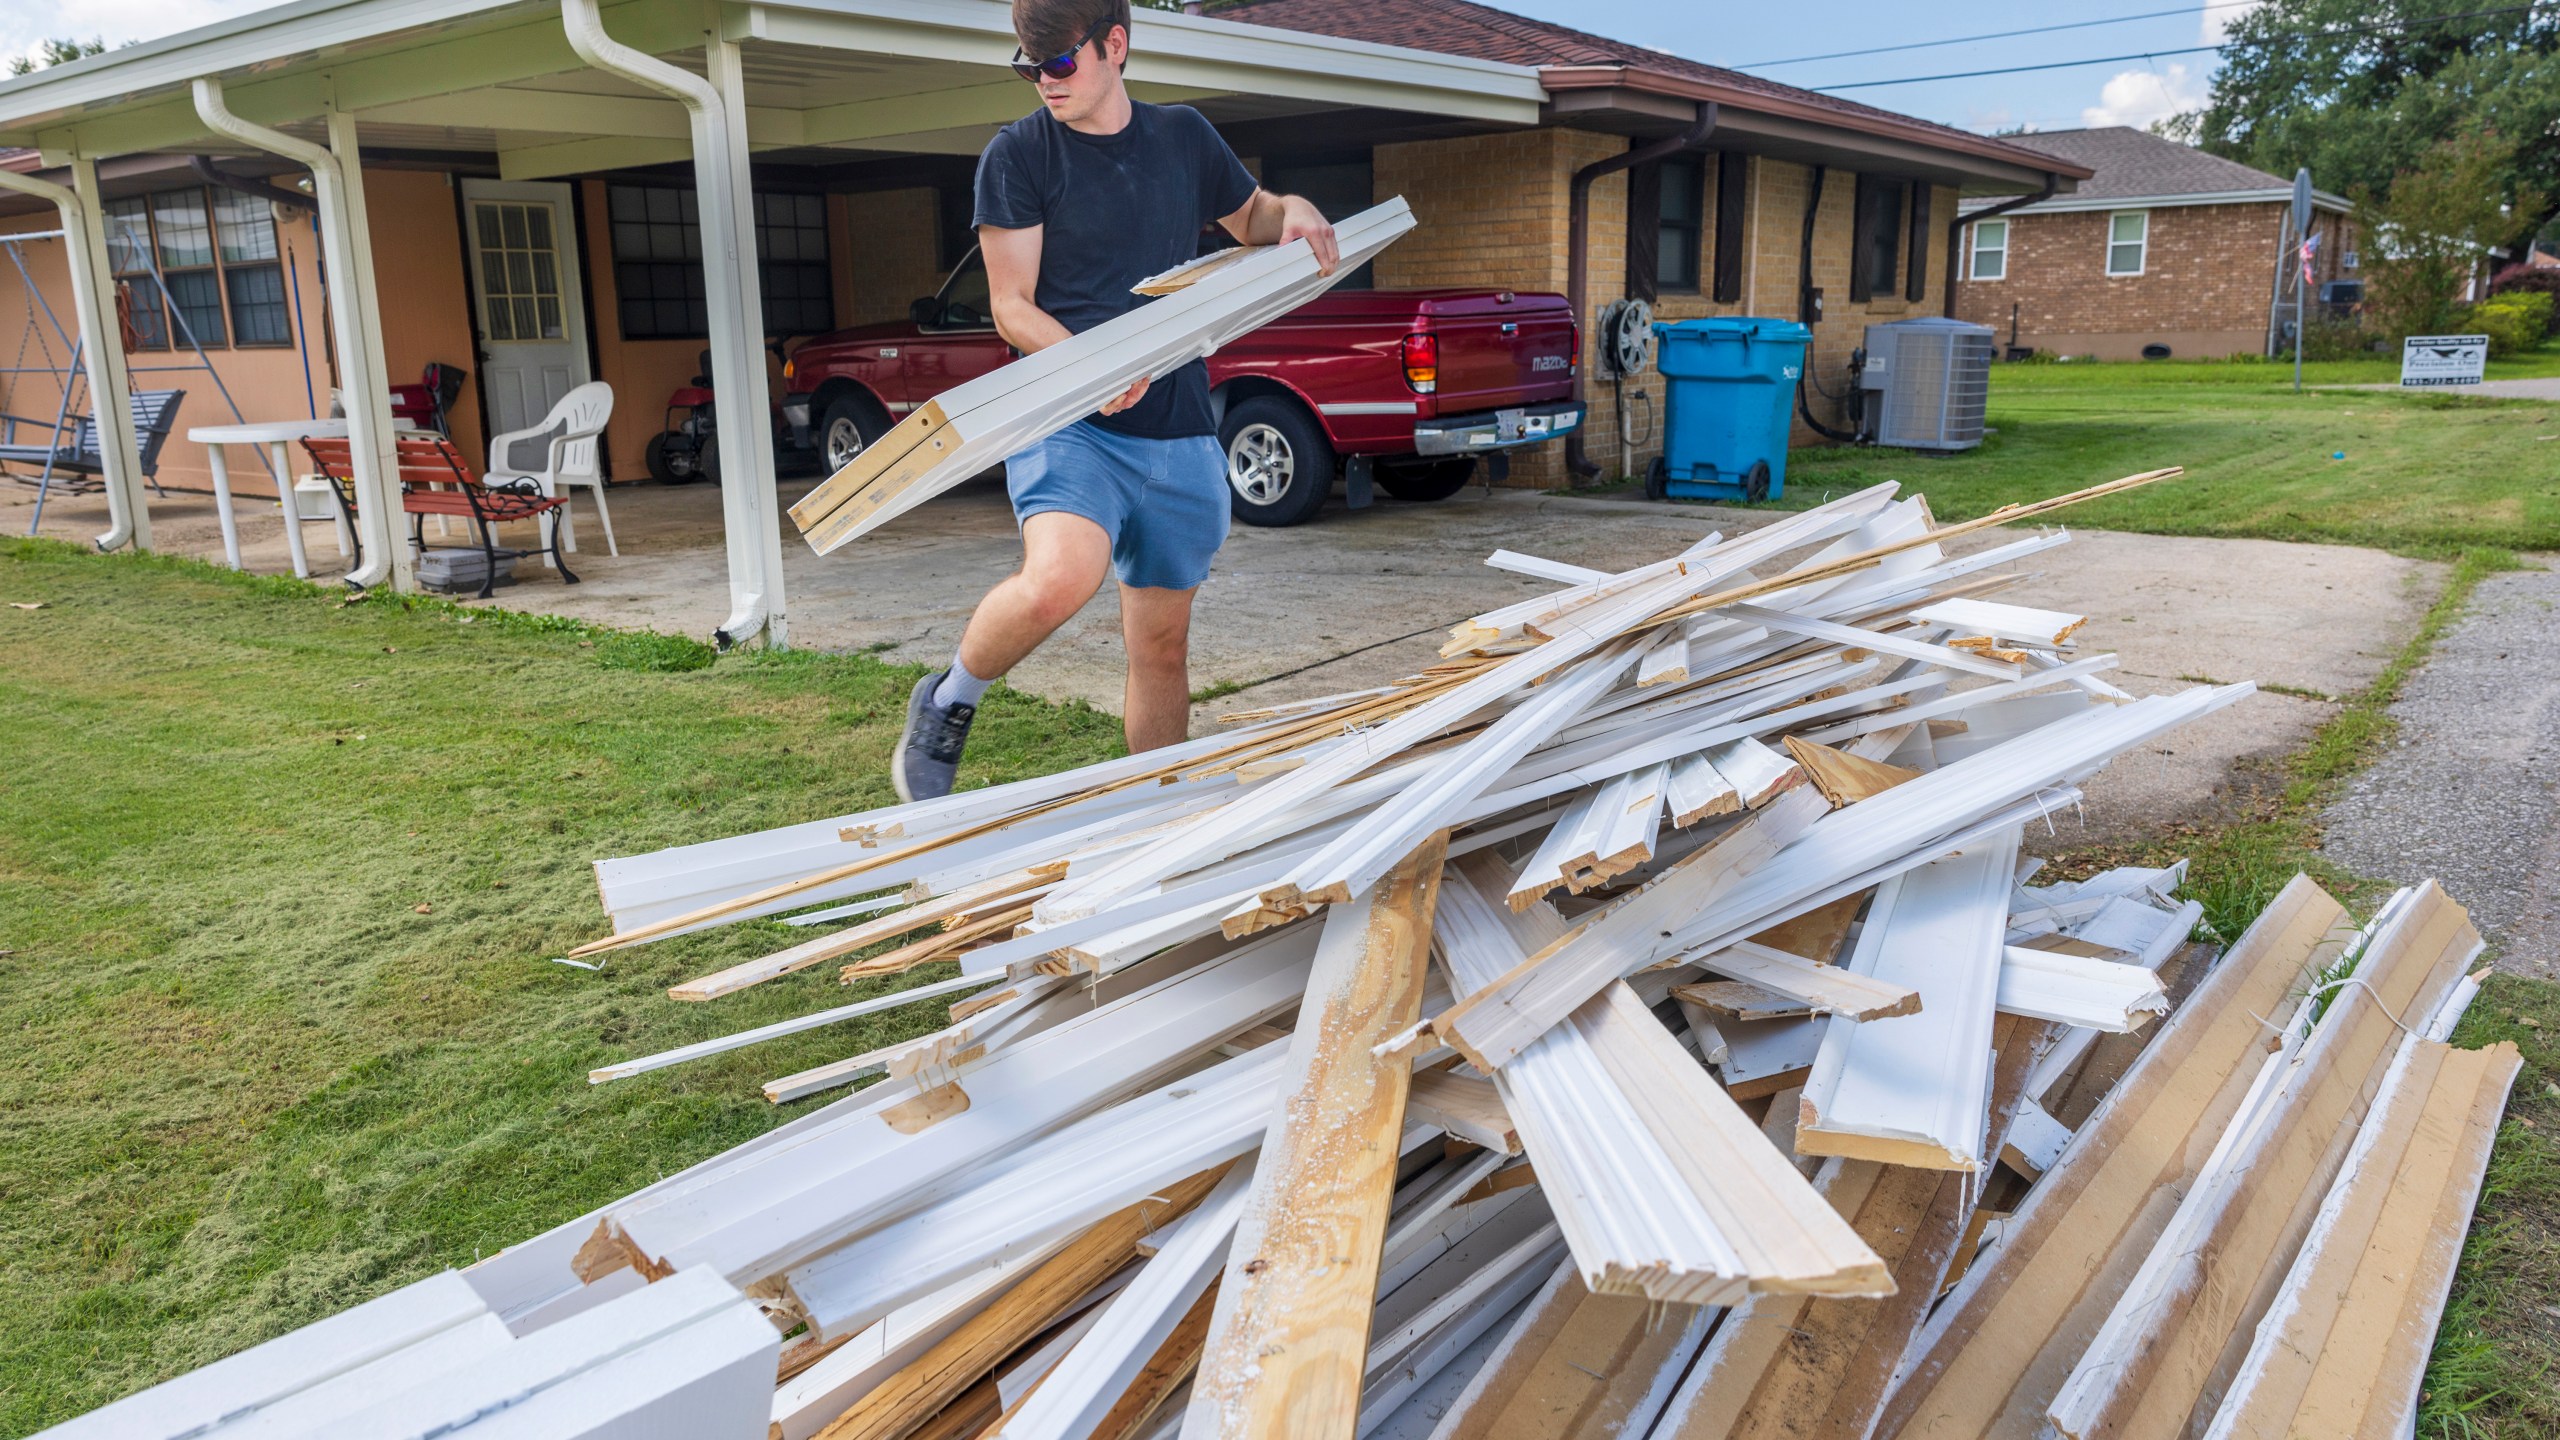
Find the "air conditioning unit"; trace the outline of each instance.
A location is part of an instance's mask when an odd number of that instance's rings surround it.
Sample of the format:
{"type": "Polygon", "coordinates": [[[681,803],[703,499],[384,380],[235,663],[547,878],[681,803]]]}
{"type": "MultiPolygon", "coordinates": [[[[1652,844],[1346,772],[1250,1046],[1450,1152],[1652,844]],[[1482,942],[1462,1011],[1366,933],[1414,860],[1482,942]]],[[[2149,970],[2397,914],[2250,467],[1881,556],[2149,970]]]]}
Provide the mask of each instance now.
{"type": "Polygon", "coordinates": [[[1995,353],[1994,332],[1987,326],[1933,317],[1870,325],[1865,329],[1866,362],[1858,380],[1863,389],[1880,393],[1869,400],[1868,438],[1881,445],[1915,449],[1960,450],[1978,446],[1983,436],[1990,368],[1995,353]]]}

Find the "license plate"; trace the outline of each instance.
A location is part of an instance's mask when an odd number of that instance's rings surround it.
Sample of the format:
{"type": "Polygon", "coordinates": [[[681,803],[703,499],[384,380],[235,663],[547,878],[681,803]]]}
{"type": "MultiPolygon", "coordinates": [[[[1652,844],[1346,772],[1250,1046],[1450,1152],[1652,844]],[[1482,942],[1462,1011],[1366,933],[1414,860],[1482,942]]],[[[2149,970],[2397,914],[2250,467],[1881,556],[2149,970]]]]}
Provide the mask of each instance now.
{"type": "Polygon", "coordinates": [[[1522,437],[1526,411],[1519,409],[1504,409],[1496,411],[1496,426],[1498,439],[1503,442],[1516,441],[1522,437]]]}

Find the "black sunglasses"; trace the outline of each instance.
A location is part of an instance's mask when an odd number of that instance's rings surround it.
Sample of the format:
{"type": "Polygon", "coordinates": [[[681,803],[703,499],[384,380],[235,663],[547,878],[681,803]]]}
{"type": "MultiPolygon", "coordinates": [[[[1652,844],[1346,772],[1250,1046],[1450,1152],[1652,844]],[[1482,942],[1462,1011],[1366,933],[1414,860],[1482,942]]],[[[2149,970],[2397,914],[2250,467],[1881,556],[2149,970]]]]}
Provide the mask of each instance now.
{"type": "Polygon", "coordinates": [[[1085,45],[1105,36],[1116,22],[1107,17],[1097,23],[1069,50],[1051,59],[1034,62],[1018,47],[1009,67],[1024,80],[1036,83],[1044,76],[1063,81],[1073,76],[1079,68],[1078,56],[1085,45]]]}

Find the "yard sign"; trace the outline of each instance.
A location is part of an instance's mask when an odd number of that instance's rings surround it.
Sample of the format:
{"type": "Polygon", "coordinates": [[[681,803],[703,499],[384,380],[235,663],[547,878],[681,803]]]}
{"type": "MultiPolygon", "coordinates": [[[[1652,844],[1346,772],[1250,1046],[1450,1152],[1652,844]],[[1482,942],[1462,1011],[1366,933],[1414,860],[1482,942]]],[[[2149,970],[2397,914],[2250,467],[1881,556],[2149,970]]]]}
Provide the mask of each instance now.
{"type": "Polygon", "coordinates": [[[2404,387],[2424,387],[2480,384],[2483,380],[2488,339],[2487,335],[2455,335],[2447,336],[2410,336],[2405,339],[2400,384],[2404,387]]]}

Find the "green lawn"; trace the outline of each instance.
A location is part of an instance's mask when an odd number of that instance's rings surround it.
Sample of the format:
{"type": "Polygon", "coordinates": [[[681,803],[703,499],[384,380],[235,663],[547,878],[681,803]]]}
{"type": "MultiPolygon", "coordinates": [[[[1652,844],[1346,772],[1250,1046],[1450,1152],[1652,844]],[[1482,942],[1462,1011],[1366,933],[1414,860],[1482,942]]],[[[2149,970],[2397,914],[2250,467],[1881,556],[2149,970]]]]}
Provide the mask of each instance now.
{"type": "MultiPolygon", "coordinates": [[[[1890,478],[1925,492],[1940,518],[1959,519],[2148,469],[2178,464],[2189,472],[2179,480],[2073,510],[2061,520],[2076,527],[2348,543],[2440,558],[2472,545],[2522,550],[2560,550],[2560,402],[2503,401],[2430,394],[2291,389],[2291,366],[2258,363],[2152,362],[2139,364],[2015,364],[1993,369],[1989,423],[1997,432],[1975,450],[1942,456],[1878,448],[1799,449],[1790,456],[1783,506],[1809,506],[1840,492],[1890,478]]],[[[2397,362],[2361,361],[2307,366],[2306,384],[2391,383],[2397,362]]],[[[2496,378],[2560,374],[2560,350],[2548,350],[2491,367],[2496,378]]]]}
{"type": "MultiPolygon", "coordinates": [[[[893,802],[882,764],[915,674],[862,658],[745,655],[686,672],[627,667],[702,664],[701,646],[430,604],[357,603],[288,582],[246,580],[184,562],[95,557],[45,542],[0,541],[0,600],[44,609],[0,608],[0,1030],[0,1255],[0,1435],[19,1435],[552,1225],[788,1118],[759,1096],[760,1080],[849,1054],[935,1022],[931,1004],[596,1089],[588,1068],[853,999],[828,966],[704,1006],[666,1001],[664,985],[807,934],[766,922],[619,954],[601,974],[547,961],[604,929],[587,861],[893,802]]],[[[1117,720],[999,692],[983,717],[966,784],[1117,754],[1117,720]]]]}

